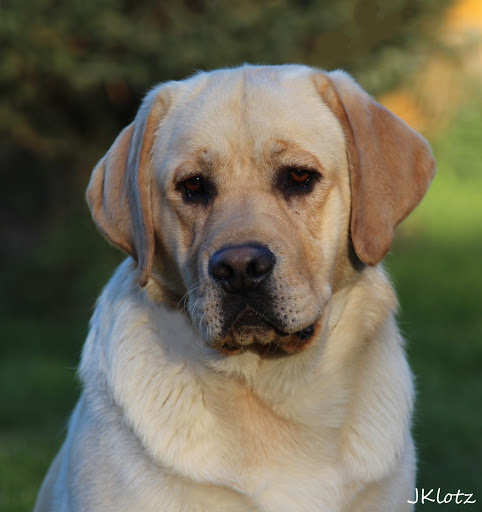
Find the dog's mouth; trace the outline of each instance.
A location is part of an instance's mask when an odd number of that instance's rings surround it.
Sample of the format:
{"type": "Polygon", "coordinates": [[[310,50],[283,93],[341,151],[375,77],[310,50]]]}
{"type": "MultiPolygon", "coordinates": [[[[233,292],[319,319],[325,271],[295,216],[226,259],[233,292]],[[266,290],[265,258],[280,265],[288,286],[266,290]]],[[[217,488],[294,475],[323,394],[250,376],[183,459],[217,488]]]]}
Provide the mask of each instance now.
{"type": "Polygon", "coordinates": [[[221,353],[225,355],[235,355],[247,350],[256,352],[263,357],[281,355],[291,354],[302,351],[312,344],[320,321],[315,322],[296,332],[290,333],[281,329],[260,314],[248,307],[240,314],[229,330],[227,334],[223,339],[221,345],[215,348],[221,353]]]}

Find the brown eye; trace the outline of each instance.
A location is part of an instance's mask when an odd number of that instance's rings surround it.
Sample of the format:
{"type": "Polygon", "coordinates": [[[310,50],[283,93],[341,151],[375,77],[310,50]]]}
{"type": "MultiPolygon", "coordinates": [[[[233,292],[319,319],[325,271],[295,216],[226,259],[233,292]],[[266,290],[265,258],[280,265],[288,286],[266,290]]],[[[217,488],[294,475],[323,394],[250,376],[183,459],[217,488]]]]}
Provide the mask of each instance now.
{"type": "Polygon", "coordinates": [[[288,199],[289,197],[304,195],[311,193],[317,181],[319,181],[322,177],[318,171],[305,168],[291,167],[285,167],[280,170],[278,177],[278,185],[288,199]]]}
{"type": "Polygon", "coordinates": [[[289,173],[289,177],[292,182],[297,183],[301,185],[307,185],[311,177],[311,173],[307,171],[299,169],[291,169],[289,173]]]}
{"type": "Polygon", "coordinates": [[[178,187],[185,201],[191,203],[198,203],[207,204],[211,195],[214,193],[213,187],[210,185],[209,181],[205,180],[200,176],[194,176],[179,182],[178,187]]]}
{"type": "Polygon", "coordinates": [[[203,185],[202,180],[200,177],[196,176],[196,177],[191,178],[183,182],[184,187],[190,192],[197,192],[201,191],[203,185]]]}

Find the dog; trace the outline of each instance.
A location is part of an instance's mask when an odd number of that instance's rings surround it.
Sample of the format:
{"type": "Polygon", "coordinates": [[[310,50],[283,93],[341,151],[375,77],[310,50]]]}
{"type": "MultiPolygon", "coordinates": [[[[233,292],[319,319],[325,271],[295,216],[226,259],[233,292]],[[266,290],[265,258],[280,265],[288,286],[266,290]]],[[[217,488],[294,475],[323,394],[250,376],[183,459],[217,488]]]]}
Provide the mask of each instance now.
{"type": "Polygon", "coordinates": [[[427,141],[364,92],[349,75],[341,71],[327,72],[300,65],[247,66],[199,73],[187,80],[162,84],[147,94],[133,122],[123,130],[93,171],[86,196],[95,223],[108,240],[128,254],[98,299],[78,370],[84,389],[71,418],[65,442],[47,474],[36,503],[36,512],[120,511],[207,512],[408,512],[415,485],[415,452],[410,430],[413,396],[412,378],[395,318],[397,299],[380,263],[391,246],[395,228],[422,199],[436,170],[427,141]]]}

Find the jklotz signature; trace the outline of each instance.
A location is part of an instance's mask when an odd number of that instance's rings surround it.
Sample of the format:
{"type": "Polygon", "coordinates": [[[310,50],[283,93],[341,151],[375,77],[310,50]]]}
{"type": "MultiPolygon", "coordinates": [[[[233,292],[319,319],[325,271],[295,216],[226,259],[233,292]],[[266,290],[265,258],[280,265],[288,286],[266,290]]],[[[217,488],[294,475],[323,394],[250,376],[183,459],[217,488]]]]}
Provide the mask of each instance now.
{"type": "Polygon", "coordinates": [[[422,488],[420,494],[418,488],[415,488],[415,498],[413,501],[409,500],[406,501],[411,504],[416,504],[418,503],[423,504],[427,502],[442,504],[447,504],[453,502],[460,505],[475,504],[476,500],[473,497],[473,493],[462,493],[460,489],[455,493],[449,493],[443,494],[440,488],[436,489],[426,489],[422,488]]]}

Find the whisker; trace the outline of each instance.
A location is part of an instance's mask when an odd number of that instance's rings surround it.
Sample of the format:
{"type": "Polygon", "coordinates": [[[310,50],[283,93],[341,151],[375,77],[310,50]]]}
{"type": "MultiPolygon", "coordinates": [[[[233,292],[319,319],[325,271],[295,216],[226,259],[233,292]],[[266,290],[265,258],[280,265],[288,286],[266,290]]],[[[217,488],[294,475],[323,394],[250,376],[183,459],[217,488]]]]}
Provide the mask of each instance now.
{"type": "Polygon", "coordinates": [[[186,306],[186,302],[188,299],[190,294],[196,290],[197,289],[201,287],[202,286],[198,284],[191,287],[182,297],[179,301],[177,305],[177,307],[178,309],[182,301],[183,302],[184,302],[183,306],[181,309],[181,310],[185,310],[186,306]]]}

